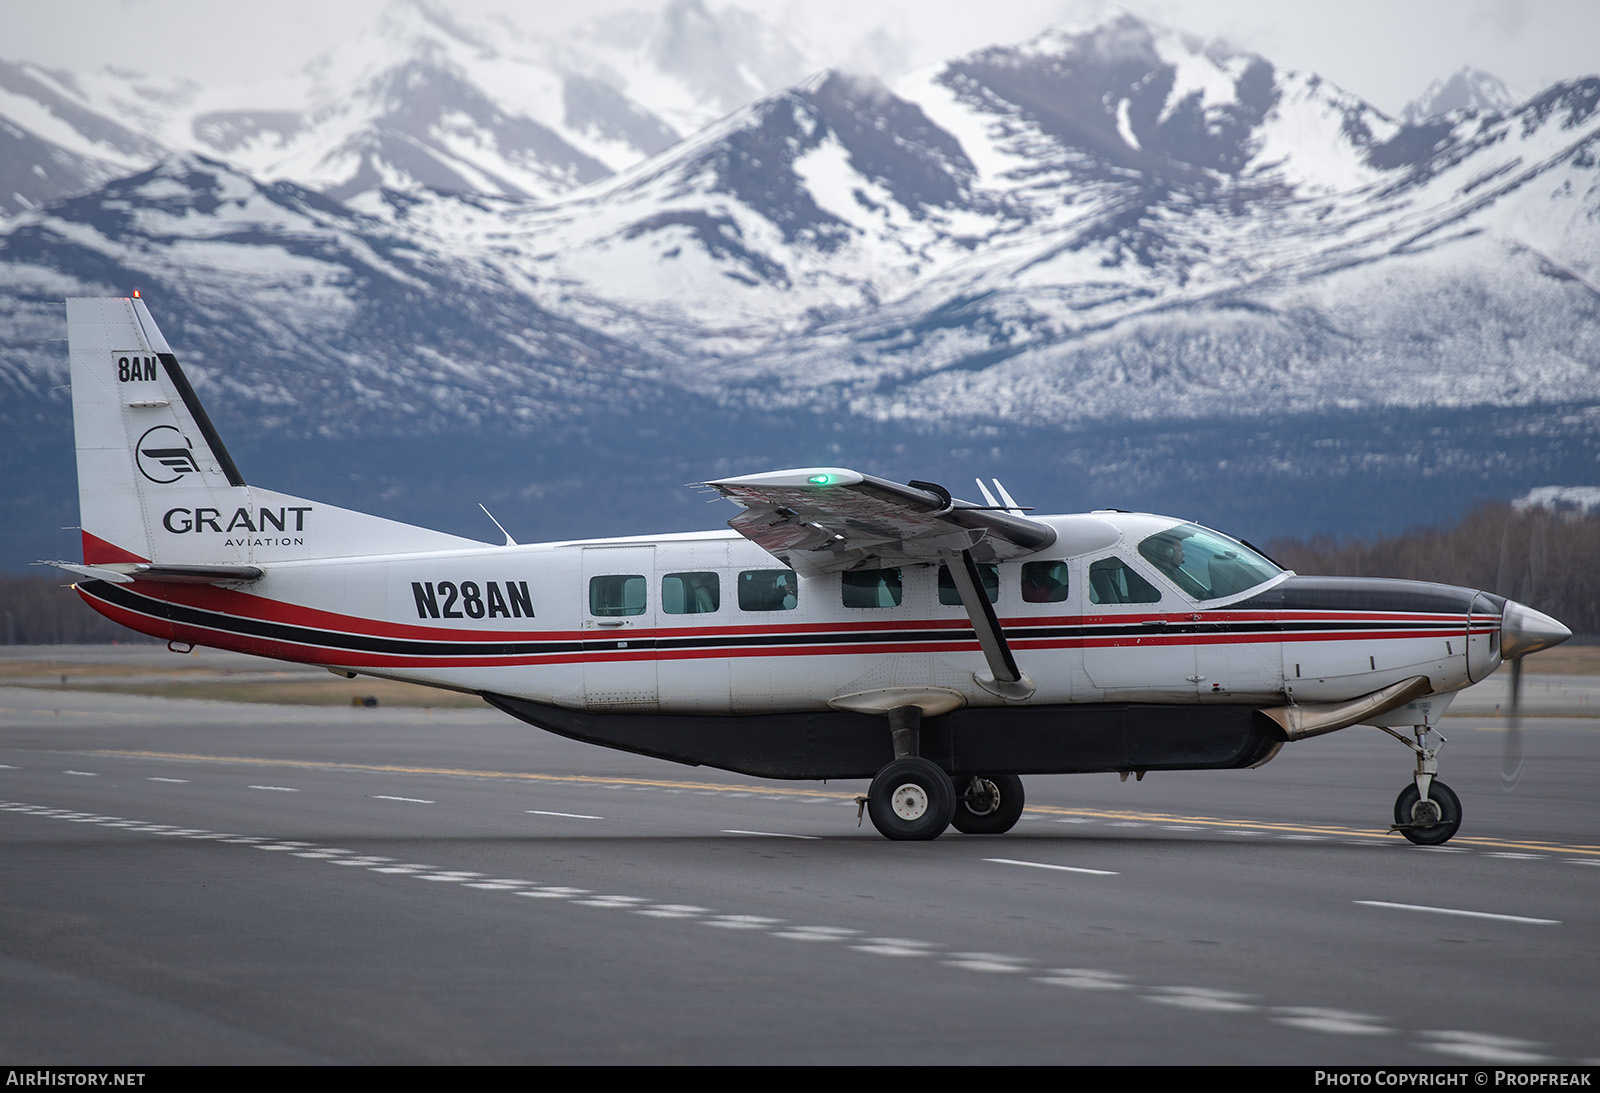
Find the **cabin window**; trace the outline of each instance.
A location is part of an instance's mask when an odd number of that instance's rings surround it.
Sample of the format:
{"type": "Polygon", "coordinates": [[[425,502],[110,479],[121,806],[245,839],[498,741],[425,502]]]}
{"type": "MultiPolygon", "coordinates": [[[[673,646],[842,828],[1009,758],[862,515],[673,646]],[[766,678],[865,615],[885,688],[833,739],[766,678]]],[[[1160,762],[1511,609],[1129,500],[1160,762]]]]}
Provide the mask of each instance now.
{"type": "Polygon", "coordinates": [[[844,606],[854,608],[898,607],[902,601],[903,590],[900,568],[891,568],[849,571],[842,574],[842,601],[844,606]]]}
{"type": "Polygon", "coordinates": [[[1099,604],[1156,603],[1162,598],[1160,592],[1138,573],[1127,566],[1123,559],[1112,557],[1093,562],[1089,568],[1089,589],[1091,603],[1099,604]]]}
{"type": "MultiPolygon", "coordinates": [[[[938,581],[938,596],[940,604],[960,606],[961,602],[960,595],[949,568],[942,564],[939,568],[938,581]]],[[[990,603],[999,602],[999,577],[998,566],[993,564],[978,564],[976,568],[978,572],[981,585],[990,603]]]]}
{"type": "Polygon", "coordinates": [[[718,575],[714,572],[671,573],[663,577],[661,607],[666,614],[699,614],[716,612],[719,608],[720,600],[718,575]]]}
{"type": "Polygon", "coordinates": [[[797,604],[798,584],[796,572],[787,569],[742,571],[737,583],[739,609],[746,611],[772,611],[793,610],[797,604]]]}
{"type": "Polygon", "coordinates": [[[1241,542],[1194,524],[1184,524],[1145,538],[1138,546],[1139,553],[1189,596],[1202,601],[1233,595],[1261,584],[1282,572],[1280,568],[1241,542]]]}
{"type": "Polygon", "coordinates": [[[592,577],[589,586],[589,606],[591,615],[603,617],[630,616],[643,614],[646,608],[647,584],[645,576],[636,574],[606,575],[592,577]]]}
{"type": "Polygon", "coordinates": [[[1021,568],[1022,588],[1022,599],[1029,603],[1058,603],[1067,600],[1069,589],[1068,565],[1063,561],[1036,561],[1024,563],[1021,568]]]}

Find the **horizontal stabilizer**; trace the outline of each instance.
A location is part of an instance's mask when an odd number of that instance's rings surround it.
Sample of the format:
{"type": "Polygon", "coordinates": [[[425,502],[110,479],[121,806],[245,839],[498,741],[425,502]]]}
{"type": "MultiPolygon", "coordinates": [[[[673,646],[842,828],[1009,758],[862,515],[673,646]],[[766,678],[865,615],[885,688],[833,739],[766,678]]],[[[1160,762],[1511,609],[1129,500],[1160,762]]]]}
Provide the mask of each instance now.
{"type": "Polygon", "coordinates": [[[145,563],[116,563],[98,566],[56,561],[36,563],[47,565],[93,580],[100,580],[117,584],[130,583],[136,580],[173,584],[211,584],[252,582],[260,579],[265,572],[261,567],[250,565],[195,564],[173,565],[145,563]]]}

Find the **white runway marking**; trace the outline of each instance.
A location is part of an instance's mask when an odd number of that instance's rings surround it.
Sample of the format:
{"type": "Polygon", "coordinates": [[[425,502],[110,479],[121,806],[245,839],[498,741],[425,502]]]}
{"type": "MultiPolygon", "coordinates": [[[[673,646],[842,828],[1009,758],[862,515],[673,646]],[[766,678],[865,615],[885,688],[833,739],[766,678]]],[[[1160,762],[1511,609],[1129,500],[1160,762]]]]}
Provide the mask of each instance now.
{"type": "Polygon", "coordinates": [[[733,829],[723,829],[721,833],[737,835],[744,835],[764,837],[784,838],[808,840],[816,840],[821,838],[820,836],[733,829]]]}
{"type": "Polygon", "coordinates": [[[65,770],[61,772],[67,775],[93,777],[98,776],[98,772],[91,772],[75,770],[65,770]]]}
{"type": "Polygon", "coordinates": [[[1187,1009],[1214,1012],[1241,1012],[1256,1009],[1255,1003],[1242,1001],[1255,996],[1231,991],[1200,987],[1180,986],[1159,986],[1152,989],[1158,993],[1143,996],[1145,1000],[1187,1009]]]}
{"type": "Polygon", "coordinates": [[[860,930],[845,928],[822,926],[801,926],[773,932],[772,936],[784,939],[802,941],[838,941],[847,939],[861,933],[860,930]]]}
{"type": "Polygon", "coordinates": [[[373,799],[389,800],[399,802],[432,804],[437,802],[431,800],[419,799],[406,797],[386,795],[373,795],[373,799]]]}
{"type": "Polygon", "coordinates": [[[864,938],[862,943],[849,946],[852,950],[876,955],[891,956],[931,956],[936,947],[933,943],[910,939],[886,938],[864,938]]]}
{"type": "Polygon", "coordinates": [[[561,812],[534,810],[525,810],[526,814],[548,816],[562,818],[570,818],[590,820],[601,820],[605,818],[597,815],[576,814],[561,812]]]}
{"type": "Polygon", "coordinates": [[[1548,925],[1560,924],[1560,920],[1510,915],[1459,909],[1445,908],[1422,905],[1414,905],[1381,901],[1364,901],[1353,901],[1361,905],[1429,913],[1531,924],[1548,925]]]}
{"type": "Polygon", "coordinates": [[[1454,1030],[1438,1030],[1419,1033],[1422,1038],[1432,1042],[1424,1044],[1429,1050],[1487,1062],[1491,1061],[1532,1065],[1549,1062],[1551,1057],[1528,1050],[1540,1046],[1532,1041],[1478,1032],[1454,1030]]]}
{"type": "Polygon", "coordinates": [[[515,895],[536,898],[548,898],[569,899],[576,896],[589,894],[588,890],[567,887],[549,886],[541,886],[533,889],[516,891],[515,895]]]}
{"type": "Polygon", "coordinates": [[[1046,975],[1034,977],[1037,982],[1076,989],[1089,990],[1124,990],[1132,988],[1132,984],[1121,981],[1129,978],[1127,974],[1095,969],[1057,969],[1046,975]]]}
{"type": "Polygon", "coordinates": [[[711,909],[693,905],[669,904],[660,904],[652,907],[642,908],[636,908],[635,913],[651,917],[664,918],[691,918],[710,913],[711,909]]]}
{"type": "Polygon", "coordinates": [[[299,792],[298,788],[266,785],[249,785],[248,788],[260,790],[283,792],[299,792]]]}
{"type": "Polygon", "coordinates": [[[1001,954],[975,952],[946,954],[942,961],[945,965],[971,971],[1001,973],[1017,972],[1027,970],[1025,966],[1032,962],[1028,959],[1001,954]]]}
{"type": "Polygon", "coordinates": [[[1116,872],[1089,868],[1075,867],[1054,864],[1002,858],[985,858],[987,862],[1050,870],[1071,872],[1084,874],[1113,876],[1121,874],[1116,872]]]}
{"type": "Polygon", "coordinates": [[[707,919],[703,924],[726,929],[755,930],[783,924],[784,919],[761,916],[726,914],[707,919]]]}
{"type": "Polygon", "coordinates": [[[1307,1030],[1337,1035],[1384,1035],[1390,1032],[1379,1017],[1340,1009],[1317,1007],[1275,1007],[1272,1020],[1277,1023],[1307,1030]]]}
{"type": "Polygon", "coordinates": [[[155,782],[182,784],[186,784],[190,781],[187,779],[183,779],[163,777],[151,777],[146,779],[155,782]]]}

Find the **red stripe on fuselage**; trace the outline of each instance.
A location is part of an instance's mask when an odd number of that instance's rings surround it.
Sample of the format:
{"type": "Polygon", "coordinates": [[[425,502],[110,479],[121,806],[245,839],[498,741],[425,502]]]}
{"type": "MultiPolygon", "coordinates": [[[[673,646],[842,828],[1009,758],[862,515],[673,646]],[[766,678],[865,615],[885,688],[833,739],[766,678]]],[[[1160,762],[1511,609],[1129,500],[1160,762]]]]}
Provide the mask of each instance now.
{"type": "MultiPolygon", "coordinates": [[[[210,586],[174,586],[135,582],[133,588],[152,601],[169,601],[218,615],[217,626],[173,621],[132,611],[85,594],[92,607],[123,625],[154,636],[304,662],[349,667],[505,667],[617,661],[659,661],[784,656],[854,656],[920,652],[977,652],[977,639],[952,633],[949,640],[871,641],[872,634],[887,631],[971,631],[965,619],[905,621],[865,620],[858,622],[570,631],[476,630],[389,623],[347,616],[210,586]],[[484,642],[582,642],[696,639],[712,642],[753,637],[804,637],[839,634],[838,642],[758,645],[709,645],[698,648],[566,650],[543,653],[474,655],[471,646],[484,642]],[[461,655],[390,653],[342,648],[337,639],[345,636],[460,643],[461,655]],[[270,638],[238,633],[226,627],[229,617],[269,622],[326,632],[326,644],[310,633],[302,639],[270,638]]],[[[1026,650],[1157,647],[1295,642],[1434,639],[1459,635],[1467,628],[1466,616],[1385,612],[1219,612],[1210,614],[1157,615],[1020,617],[1004,620],[1014,648],[1026,650]],[[1197,633],[1028,636],[1030,628],[1142,625],[1154,620],[1184,623],[1294,623],[1339,621],[1370,624],[1370,629],[1294,631],[1271,629],[1231,633],[1197,633]],[[1405,620],[1428,629],[1393,629],[1405,620]]],[[[1473,627],[1472,633],[1490,632],[1494,627],[1473,627]]]]}

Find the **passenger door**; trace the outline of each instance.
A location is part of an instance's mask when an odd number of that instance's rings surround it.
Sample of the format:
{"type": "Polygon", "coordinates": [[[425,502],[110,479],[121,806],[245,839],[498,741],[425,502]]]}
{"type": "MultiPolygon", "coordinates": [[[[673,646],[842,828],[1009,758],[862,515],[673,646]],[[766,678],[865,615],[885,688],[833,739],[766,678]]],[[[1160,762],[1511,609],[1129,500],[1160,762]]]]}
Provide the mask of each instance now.
{"type": "Polygon", "coordinates": [[[659,707],[655,630],[658,612],[654,545],[585,547],[583,551],[582,594],[585,704],[588,709],[654,713],[659,707]]]}

